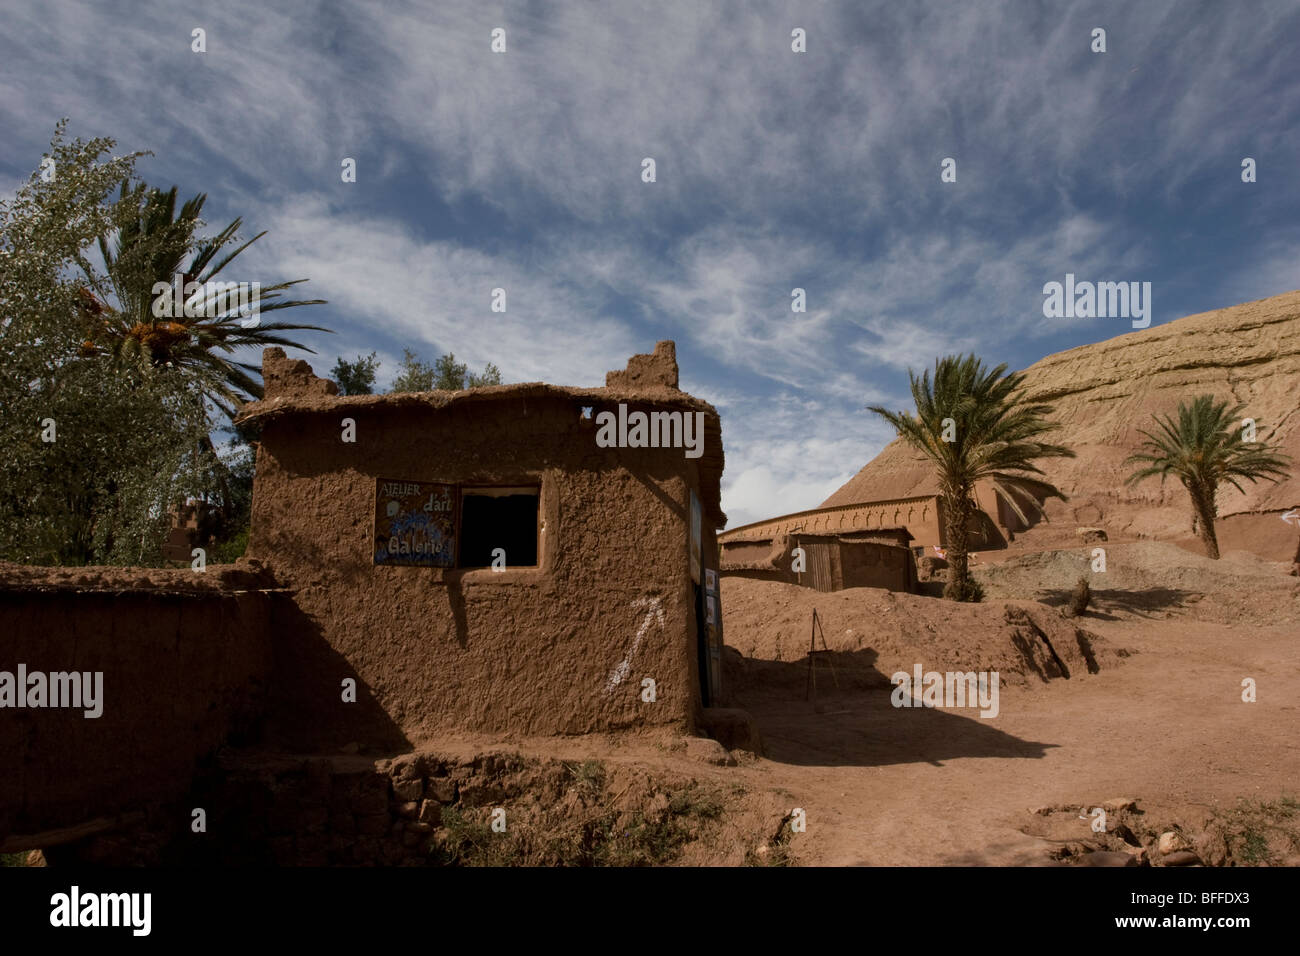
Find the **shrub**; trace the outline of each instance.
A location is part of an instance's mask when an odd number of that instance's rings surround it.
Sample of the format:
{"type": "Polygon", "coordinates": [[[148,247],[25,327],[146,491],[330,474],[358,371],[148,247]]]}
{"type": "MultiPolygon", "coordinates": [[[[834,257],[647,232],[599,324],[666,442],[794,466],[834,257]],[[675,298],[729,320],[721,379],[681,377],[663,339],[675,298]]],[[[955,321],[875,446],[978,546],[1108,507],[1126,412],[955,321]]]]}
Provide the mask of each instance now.
{"type": "Polygon", "coordinates": [[[953,580],[950,574],[950,579],[944,590],[944,597],[951,600],[966,602],[981,602],[984,597],[984,592],[982,587],[975,579],[968,577],[962,580],[953,580]]]}
{"type": "Polygon", "coordinates": [[[1066,613],[1066,617],[1076,617],[1083,614],[1087,609],[1091,595],[1089,583],[1086,577],[1080,577],[1071,596],[1066,613]]]}

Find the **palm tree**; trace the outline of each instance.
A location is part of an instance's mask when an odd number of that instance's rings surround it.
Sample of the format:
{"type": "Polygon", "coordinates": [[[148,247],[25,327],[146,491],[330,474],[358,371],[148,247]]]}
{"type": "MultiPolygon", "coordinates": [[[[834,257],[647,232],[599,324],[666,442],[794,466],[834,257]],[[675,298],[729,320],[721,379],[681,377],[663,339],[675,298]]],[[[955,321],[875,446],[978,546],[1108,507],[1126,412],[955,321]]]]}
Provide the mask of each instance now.
{"type": "Polygon", "coordinates": [[[1195,526],[1209,558],[1216,560],[1220,557],[1214,523],[1217,516],[1216,496],[1219,484],[1225,482],[1242,491],[1237,479],[1278,481],[1287,476],[1288,456],[1271,450],[1262,442],[1245,442],[1244,430],[1235,423],[1245,404],[1229,408],[1228,401],[1216,402],[1212,394],[1204,394],[1194,398],[1190,404],[1179,403],[1176,422],[1172,415],[1154,416],[1159,429],[1155,434],[1139,430],[1146,439],[1124,463],[1145,464],[1128,478],[1126,484],[1132,485],[1148,477],[1160,475],[1162,484],[1171,473],[1185,485],[1191,498],[1195,526]]]}
{"type": "MultiPolygon", "coordinates": [[[[97,243],[105,264],[106,280],[86,261],[80,263],[88,284],[82,295],[82,312],[88,327],[82,355],[115,355],[183,369],[207,398],[233,420],[236,405],[262,396],[262,386],[250,375],[260,371],[258,366],[234,360],[236,349],[277,345],[314,351],[280,333],[303,330],[331,331],[314,325],[264,321],[249,329],[233,307],[214,316],[157,318],[153,309],[155,283],[172,284],[174,275],[205,286],[266,231],[231,249],[243,220],[238,218],[207,240],[195,237],[206,195],[201,193],[184,203],[176,215],[177,187],[164,192],[141,183],[130,189],[124,182],[114,210],[115,236],[101,235],[97,243]]],[[[260,290],[258,313],[306,305],[324,304],[325,300],[283,300],[284,291],[306,279],[270,284],[260,290]]],[[[211,296],[196,304],[208,305],[211,296]]]]}
{"type": "Polygon", "coordinates": [[[1020,391],[1024,376],[1018,373],[1007,376],[1005,363],[989,371],[975,355],[944,357],[935,361],[933,383],[927,370],[920,378],[908,370],[916,413],[895,413],[874,405],[869,410],[887,419],[901,438],[934,463],[945,506],[943,512],[950,573],[944,596],[956,600],[979,600],[980,590],[968,575],[968,524],[978,509],[974,496],[977,481],[987,481],[1020,519],[1029,523],[1022,505],[1040,513],[1039,496],[1066,498],[1064,494],[1040,477],[1045,473],[1033,462],[1041,457],[1075,457],[1071,449],[1043,442],[1040,437],[1059,427],[1043,418],[1053,410],[1048,405],[1028,403],[1020,391]]]}
{"type": "MultiPolygon", "coordinates": [[[[124,182],[113,210],[113,233],[101,234],[97,242],[104,264],[103,276],[83,257],[79,262],[88,286],[81,290],[80,307],[87,334],[81,349],[83,359],[116,358],[129,370],[132,363],[180,369],[198,392],[232,421],[240,404],[263,396],[263,385],[251,376],[261,368],[235,359],[236,350],[276,345],[314,351],[282,334],[291,331],[331,331],[319,326],[281,322],[262,322],[259,314],[299,306],[324,304],[325,300],[284,300],[284,291],[306,279],[271,284],[259,290],[257,324],[248,328],[237,310],[217,302],[205,287],[245,250],[264,235],[264,231],[235,246],[243,218],[237,218],[214,236],[202,240],[197,235],[207,194],[198,195],[183,203],[177,215],[177,186],[165,191],[140,183],[131,188],[124,182]],[[177,274],[183,285],[196,281],[206,289],[196,317],[157,318],[154,313],[154,289],[157,282],[171,286],[177,274]]],[[[203,437],[198,451],[209,463],[218,487],[223,517],[233,509],[228,470],[217,454],[210,435],[203,437]]]]}

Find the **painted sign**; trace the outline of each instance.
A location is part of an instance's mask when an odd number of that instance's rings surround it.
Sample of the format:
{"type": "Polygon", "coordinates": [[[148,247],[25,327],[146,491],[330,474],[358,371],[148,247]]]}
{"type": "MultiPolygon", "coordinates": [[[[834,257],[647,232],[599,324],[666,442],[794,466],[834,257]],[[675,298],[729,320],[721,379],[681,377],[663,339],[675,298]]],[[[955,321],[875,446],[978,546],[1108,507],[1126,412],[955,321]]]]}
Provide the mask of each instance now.
{"type": "Polygon", "coordinates": [[[454,567],[456,555],[456,486],[452,484],[382,479],[377,479],[374,533],[374,565],[454,567]]]}
{"type": "Polygon", "coordinates": [[[701,504],[693,489],[691,489],[689,498],[690,506],[690,522],[689,565],[691,578],[698,585],[701,581],[701,529],[702,525],[701,504]]]}

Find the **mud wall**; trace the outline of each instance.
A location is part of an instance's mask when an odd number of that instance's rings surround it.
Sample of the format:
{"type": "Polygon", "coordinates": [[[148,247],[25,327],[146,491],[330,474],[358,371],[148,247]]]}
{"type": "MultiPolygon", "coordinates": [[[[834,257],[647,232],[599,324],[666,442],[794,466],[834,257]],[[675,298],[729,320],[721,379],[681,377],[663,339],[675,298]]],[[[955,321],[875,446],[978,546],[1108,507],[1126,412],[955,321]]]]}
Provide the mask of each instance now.
{"type": "MultiPolygon", "coordinates": [[[[297,618],[278,627],[271,728],[278,744],[312,753],[348,745],[392,749],[442,730],[568,734],[661,724],[694,725],[699,695],[695,616],[688,561],[689,489],[700,487],[699,465],[678,449],[602,449],[595,444],[594,400],[520,396],[442,407],[373,404],[271,417],[265,422],[258,459],[250,555],[273,566],[277,579],[293,590],[297,618]],[[540,485],[538,567],[499,571],[377,566],[373,562],[376,480],[384,478],[408,481],[540,485]],[[341,680],[357,679],[358,703],[343,701],[341,680]],[[657,701],[641,701],[641,680],[655,680],[657,701]],[[341,441],[343,416],[355,420],[355,442],[341,441]],[[594,404],[593,418],[582,418],[579,407],[594,404]],[[627,671],[611,684],[623,660],[627,671]]],[[[703,527],[705,561],[714,553],[707,516],[703,527]]]]}
{"type": "Polygon", "coordinates": [[[197,763],[232,736],[254,729],[270,668],[271,596],[253,582],[185,571],[147,571],[140,569],[53,569],[0,567],[0,671],[16,674],[21,663],[28,672],[102,672],[99,717],[85,717],[85,708],[3,707],[0,718],[0,838],[78,825],[186,791],[197,763]]]}
{"type": "Polygon", "coordinates": [[[906,528],[914,538],[911,545],[929,547],[943,544],[939,498],[933,494],[911,498],[840,505],[781,516],[724,532],[722,538],[729,549],[746,540],[772,540],[782,535],[799,533],[812,534],[858,534],[884,528],[906,528]]]}
{"type": "Polygon", "coordinates": [[[868,587],[907,592],[916,591],[915,561],[908,547],[870,541],[845,541],[824,537],[793,535],[784,535],[774,540],[732,541],[724,546],[724,575],[794,584],[830,591],[848,588],[868,587]],[[808,569],[801,574],[793,571],[794,558],[793,549],[803,546],[808,569]],[[818,555],[824,556],[824,565],[818,565],[818,555]]]}
{"type": "Polygon", "coordinates": [[[839,555],[844,588],[865,587],[883,588],[893,591],[911,592],[915,590],[915,575],[912,556],[907,548],[867,542],[841,544],[839,555]]]}
{"type": "MultiPolygon", "coordinates": [[[[1300,511],[1299,507],[1285,512],[1274,512],[1255,514],[1236,514],[1218,518],[1215,523],[1215,532],[1221,554],[1236,551],[1249,551],[1271,560],[1291,564],[1300,563],[1300,536],[1297,532],[1295,513],[1300,511]],[[1283,520],[1283,514],[1291,514],[1290,521],[1283,520]]],[[[1188,520],[1189,533],[1186,538],[1174,540],[1197,553],[1204,553],[1199,538],[1190,534],[1190,516],[1188,520]]]]}
{"type": "Polygon", "coordinates": [[[745,541],[735,542],[724,546],[723,551],[724,559],[727,563],[743,565],[771,563],[768,559],[772,557],[774,546],[772,541],[766,539],[757,541],[745,541]]]}

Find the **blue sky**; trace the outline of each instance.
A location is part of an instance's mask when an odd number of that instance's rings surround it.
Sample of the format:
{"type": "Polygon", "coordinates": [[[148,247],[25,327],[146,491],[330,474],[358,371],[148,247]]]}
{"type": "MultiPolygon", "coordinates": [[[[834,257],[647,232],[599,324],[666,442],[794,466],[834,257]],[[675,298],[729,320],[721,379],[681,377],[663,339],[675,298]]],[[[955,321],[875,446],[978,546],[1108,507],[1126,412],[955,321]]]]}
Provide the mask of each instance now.
{"type": "Polygon", "coordinates": [[[1128,332],[1125,318],[1044,319],[1042,286],[1073,271],[1080,279],[1152,282],[1153,323],[1300,288],[1300,6],[1292,2],[949,3],[579,2],[313,3],[82,3],[10,0],[0,41],[0,192],[9,193],[37,166],[59,116],[71,117],[70,136],[113,136],[120,151],[153,150],[137,169],[148,183],[206,193],[212,230],[241,215],[250,234],[269,229],[230,280],[311,279],[302,289],[331,303],[296,315],[337,333],[304,335],[317,373],[326,374],[337,357],[378,351],[386,385],[404,348],[500,367],[506,380],[592,385],[661,338],[676,339],[683,387],[720,407],[727,460],[723,505],[733,525],[819,504],[892,437],[865,404],[906,405],[907,371],[959,350],[1021,368],[1052,352],[1128,332]],[[507,289],[507,313],[489,311],[494,287],[507,289]],[[791,313],[792,288],[806,289],[807,313],[791,313]],[[357,183],[341,182],[342,158],[357,160],[357,183]],[[1258,182],[1241,182],[1242,158],[1256,159],[1258,182]],[[641,182],[642,158],[656,159],[657,183],[641,182]],[[1107,53],[1091,53],[1093,27],[1105,28],[1107,53]],[[957,182],[940,182],[940,162],[956,159],[957,182]],[[505,29],[507,53],[491,53],[491,30],[505,29]],[[791,52],[792,29],[806,30],[807,53],[791,52]],[[193,28],[206,30],[207,53],[191,52],[193,28]]]}

